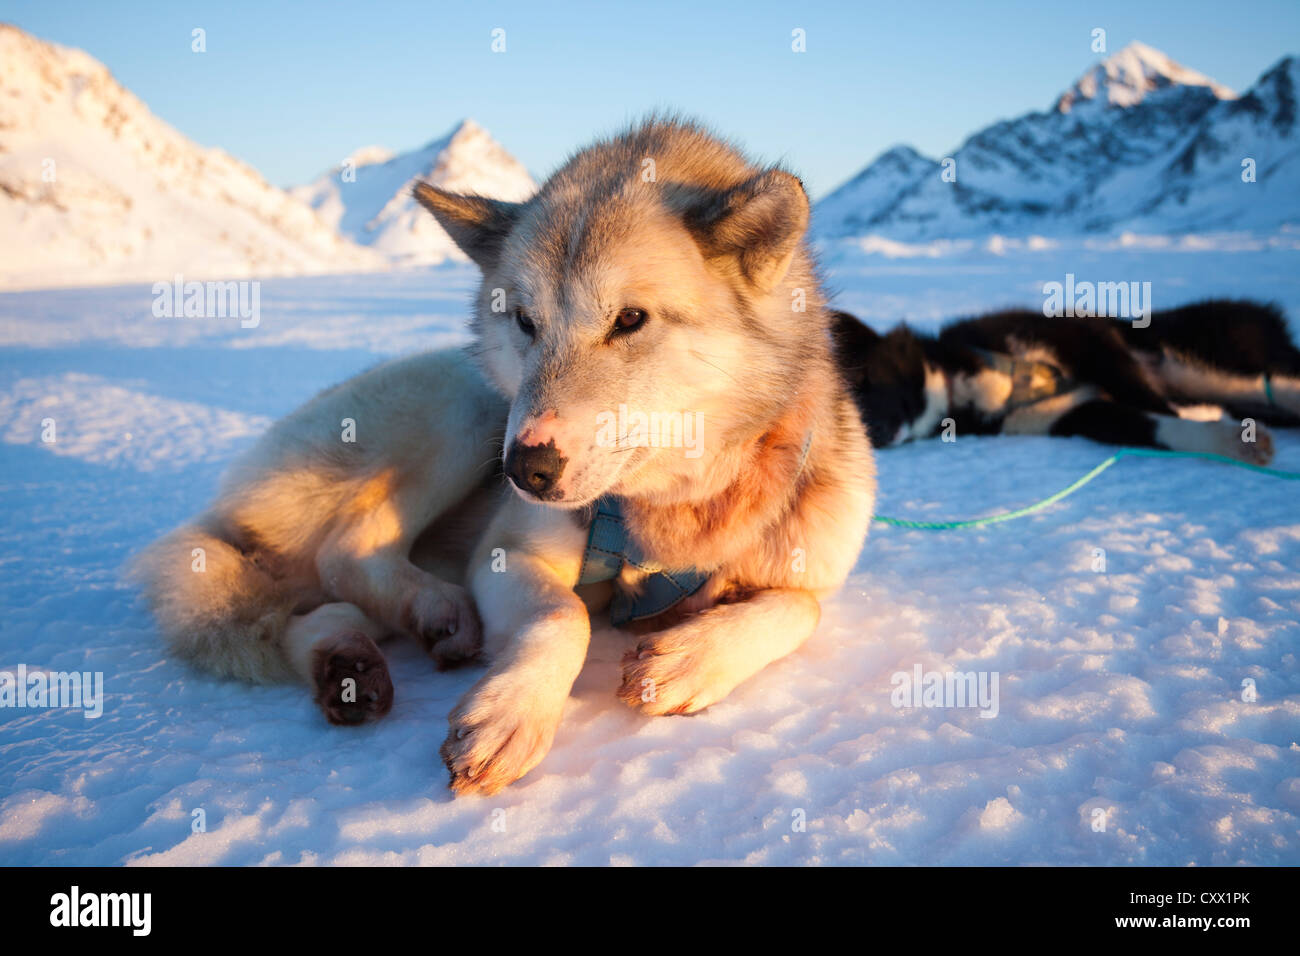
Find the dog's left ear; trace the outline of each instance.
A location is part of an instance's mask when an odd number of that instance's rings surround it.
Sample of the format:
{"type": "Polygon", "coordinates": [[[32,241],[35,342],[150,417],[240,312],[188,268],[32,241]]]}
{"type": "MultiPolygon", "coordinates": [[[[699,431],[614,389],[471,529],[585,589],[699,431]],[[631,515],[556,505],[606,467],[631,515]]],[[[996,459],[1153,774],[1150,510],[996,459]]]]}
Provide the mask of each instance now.
{"type": "Polygon", "coordinates": [[[733,260],[743,276],[762,293],[770,292],[786,275],[809,223],[810,207],[806,193],[799,179],[789,172],[774,168],[699,204],[686,213],[685,221],[708,258],[733,260]]]}
{"type": "Polygon", "coordinates": [[[452,193],[418,181],[412,190],[415,199],[430,211],[459,248],[485,272],[495,266],[505,240],[516,221],[523,204],[500,201],[478,196],[452,193]]]}

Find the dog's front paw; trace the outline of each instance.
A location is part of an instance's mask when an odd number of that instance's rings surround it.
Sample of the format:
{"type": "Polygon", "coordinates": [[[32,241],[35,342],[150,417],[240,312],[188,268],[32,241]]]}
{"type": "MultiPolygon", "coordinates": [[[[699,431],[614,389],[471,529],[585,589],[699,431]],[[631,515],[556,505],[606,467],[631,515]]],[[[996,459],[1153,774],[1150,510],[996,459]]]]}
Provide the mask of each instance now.
{"type": "Polygon", "coordinates": [[[1191,450],[1206,451],[1225,456],[1251,465],[1266,466],[1272,461],[1274,454],[1274,441],[1271,432],[1260,423],[1254,422],[1247,427],[1244,421],[1241,425],[1225,422],[1209,423],[1213,437],[1206,447],[1195,447],[1191,450]]]}
{"type": "Polygon", "coordinates": [[[1257,425],[1254,442],[1242,441],[1242,459],[1249,463],[1261,466],[1266,466],[1272,462],[1275,453],[1273,435],[1261,425],[1257,425]]]}
{"type": "Polygon", "coordinates": [[[423,588],[412,596],[404,614],[404,623],[407,630],[417,638],[439,669],[446,669],[473,659],[481,650],[481,626],[473,600],[466,589],[440,581],[438,588],[423,588]]]}
{"type": "Polygon", "coordinates": [[[537,680],[529,675],[506,671],[488,675],[471,690],[450,715],[448,736],[440,748],[440,754],[450,773],[449,787],[458,794],[476,793],[489,795],[520,778],[539,763],[550,749],[561,715],[566,694],[557,695],[536,686],[537,680]]]}
{"type": "Polygon", "coordinates": [[[393,686],[383,654],[373,640],[359,632],[345,632],[314,650],[312,673],[316,700],[330,723],[337,725],[354,725],[381,718],[391,710],[394,696],[393,686]]]}
{"type": "Polygon", "coordinates": [[[708,636],[665,632],[642,637],[636,648],[624,654],[622,680],[617,694],[625,703],[649,715],[692,714],[724,698],[739,681],[729,679],[722,664],[712,652],[708,636]]]}

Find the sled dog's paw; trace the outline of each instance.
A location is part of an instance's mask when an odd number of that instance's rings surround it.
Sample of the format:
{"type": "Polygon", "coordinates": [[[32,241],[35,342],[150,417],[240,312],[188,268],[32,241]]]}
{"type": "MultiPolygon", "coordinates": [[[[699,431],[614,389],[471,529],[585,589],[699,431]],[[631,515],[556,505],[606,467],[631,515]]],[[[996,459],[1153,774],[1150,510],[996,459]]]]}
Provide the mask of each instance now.
{"type": "Polygon", "coordinates": [[[715,660],[706,635],[697,635],[695,642],[687,635],[666,631],[642,638],[634,649],[624,654],[622,681],[617,694],[625,703],[649,715],[690,714],[700,711],[722,699],[734,688],[736,681],[729,680],[721,660],[715,660]]]}
{"type": "Polygon", "coordinates": [[[441,582],[438,589],[424,589],[417,593],[408,606],[407,628],[420,642],[440,670],[458,665],[474,658],[481,650],[481,625],[473,600],[466,589],[441,582]]]}
{"type": "Polygon", "coordinates": [[[316,648],[313,658],[313,677],[316,699],[330,723],[338,725],[354,725],[384,717],[392,707],[394,692],[385,659],[375,642],[361,632],[346,632],[316,648]]]}
{"type": "Polygon", "coordinates": [[[440,748],[440,754],[450,773],[449,787],[458,794],[476,793],[488,795],[517,780],[538,764],[550,749],[560,720],[567,689],[560,693],[537,686],[531,675],[505,671],[488,675],[466,695],[450,715],[448,736],[440,748]]]}
{"type": "Polygon", "coordinates": [[[1241,441],[1242,451],[1239,456],[1248,463],[1262,466],[1266,466],[1272,462],[1275,452],[1273,435],[1261,425],[1256,425],[1255,441],[1251,442],[1241,441]]]}

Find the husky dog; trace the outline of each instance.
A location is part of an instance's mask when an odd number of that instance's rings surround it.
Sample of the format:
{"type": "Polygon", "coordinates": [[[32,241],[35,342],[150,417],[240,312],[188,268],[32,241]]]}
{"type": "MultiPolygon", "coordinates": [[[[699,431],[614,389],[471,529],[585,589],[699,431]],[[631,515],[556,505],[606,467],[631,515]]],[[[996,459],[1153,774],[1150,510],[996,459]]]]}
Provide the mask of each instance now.
{"type": "Polygon", "coordinates": [[[1276,308],[1251,302],[1215,300],[1153,313],[1146,328],[1124,320],[1090,317],[1047,317],[1031,311],[1006,311],[951,323],[932,336],[917,333],[902,324],[882,336],[846,313],[836,313],[834,329],[839,362],[852,387],[874,445],[884,447],[939,434],[947,426],[959,434],[1021,434],[1080,435],[1100,442],[1221,454],[1254,464],[1268,464],[1273,454],[1273,439],[1261,423],[1252,430],[1238,424],[1244,418],[1283,427],[1300,426],[1300,352],[1289,338],[1284,317],[1276,308]],[[1238,422],[1198,420],[1178,415],[1180,410],[1202,417],[1207,409],[1190,406],[1216,406],[1238,422]]]}
{"type": "Polygon", "coordinates": [[[377,640],[392,631],[415,635],[443,663],[465,659],[482,644],[490,669],[453,711],[442,753],[455,791],[491,793],[531,770],[547,753],[587,651],[594,614],[632,629],[636,643],[624,659],[619,698],[646,714],[685,714],[706,708],[814,633],[822,599],[840,586],[857,558],[874,507],[874,467],[856,407],[835,363],[824,293],[804,238],[810,207],[799,179],[780,168],[758,166],[693,123],[657,117],[577,153],[525,203],[509,203],[417,185],[414,194],[483,273],[471,320],[480,375],[458,356],[437,352],[388,364],[330,390],[276,426],[232,472],[210,514],[159,543],[144,557],[144,574],[165,634],[177,649],[218,672],[259,680],[296,674],[311,685],[331,721],[352,722],[383,716],[393,695],[377,640]],[[339,443],[339,421],[355,420],[356,446],[339,443]],[[207,574],[191,571],[191,552],[207,548],[207,574]],[[477,540],[468,563],[455,561],[477,540]]]}

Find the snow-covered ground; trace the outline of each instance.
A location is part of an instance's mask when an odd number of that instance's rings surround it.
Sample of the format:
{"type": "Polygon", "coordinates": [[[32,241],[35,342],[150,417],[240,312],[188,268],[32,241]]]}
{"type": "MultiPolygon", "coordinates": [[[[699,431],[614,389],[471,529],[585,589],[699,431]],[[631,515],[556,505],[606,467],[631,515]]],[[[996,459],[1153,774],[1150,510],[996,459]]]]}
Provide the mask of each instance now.
{"type": "MultiPolygon", "coordinates": [[[[524,780],[493,798],[451,799],[437,754],[449,709],[480,671],[438,674],[413,646],[390,648],[398,699],[385,721],[359,729],[329,727],[300,687],[254,688],[213,679],[167,658],[141,602],[121,580],[121,565],[147,541],[205,505],[226,462],[268,422],[323,387],[390,354],[460,341],[470,269],[450,266],[418,274],[265,281],[260,326],[244,330],[237,319],[154,319],[148,286],[0,295],[0,670],[103,671],[107,698],[98,720],[70,710],[0,710],[0,864],[226,863],[1072,863],[1125,864],[1300,863],[1300,498],[1295,484],[1213,464],[1127,459],[1075,497],[1032,518],[970,533],[873,529],[854,574],[809,644],[700,716],[645,719],[616,702],[618,636],[599,634],[550,756],[524,780]],[[894,708],[892,676],[921,669],[998,674],[998,716],[985,720],[977,708],[894,708]],[[56,420],[56,442],[40,441],[44,419],[56,420]],[[207,832],[191,833],[201,808],[207,832]]],[[[1272,297],[1300,317],[1300,256],[1293,244],[1233,251],[1220,239],[1203,251],[1113,243],[921,249],[888,245],[881,256],[834,249],[825,256],[840,303],[882,326],[906,315],[922,324],[999,305],[1040,305],[1042,283],[1065,278],[1151,281],[1157,309],[1211,293],[1272,297]]],[[[967,438],[902,447],[879,455],[882,513],[960,518],[1027,503],[1065,485],[1109,453],[1081,440],[967,438]]],[[[1278,467],[1300,470],[1300,433],[1279,436],[1278,467]]]]}

